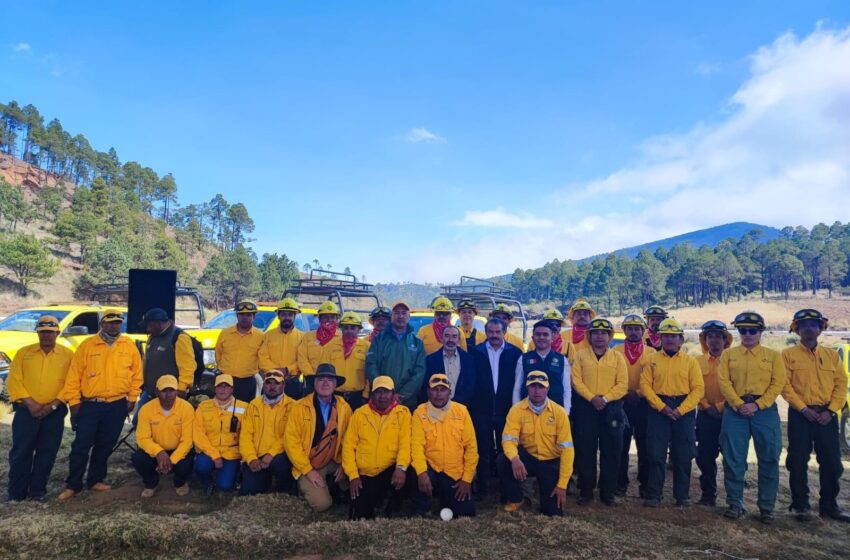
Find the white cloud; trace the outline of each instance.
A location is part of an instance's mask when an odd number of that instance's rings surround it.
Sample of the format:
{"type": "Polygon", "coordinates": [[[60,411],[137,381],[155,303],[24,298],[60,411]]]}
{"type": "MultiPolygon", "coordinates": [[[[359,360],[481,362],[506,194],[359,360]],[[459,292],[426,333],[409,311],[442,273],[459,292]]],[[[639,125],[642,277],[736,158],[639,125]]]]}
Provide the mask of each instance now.
{"type": "Polygon", "coordinates": [[[500,207],[494,210],[478,211],[466,211],[462,220],[454,221],[452,225],[499,228],[534,229],[549,228],[553,227],[553,222],[548,219],[536,217],[530,214],[514,214],[506,211],[500,207]]]}
{"type": "Polygon", "coordinates": [[[15,52],[30,54],[32,53],[32,48],[28,43],[24,42],[20,42],[12,46],[12,50],[15,52]]]}
{"type": "Polygon", "coordinates": [[[405,138],[405,141],[409,143],[418,143],[422,142],[443,144],[447,142],[446,138],[433,133],[424,127],[413,127],[408,133],[405,138]]]}

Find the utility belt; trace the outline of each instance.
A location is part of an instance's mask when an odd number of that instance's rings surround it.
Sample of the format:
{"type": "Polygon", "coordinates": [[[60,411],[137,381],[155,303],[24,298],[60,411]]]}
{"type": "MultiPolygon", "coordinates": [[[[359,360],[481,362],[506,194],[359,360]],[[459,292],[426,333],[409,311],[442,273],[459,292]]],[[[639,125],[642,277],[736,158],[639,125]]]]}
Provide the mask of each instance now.
{"type": "Polygon", "coordinates": [[[679,407],[686,398],[688,395],[667,396],[669,395],[658,395],[660,399],[664,404],[672,409],[679,407]]]}
{"type": "Polygon", "coordinates": [[[121,397],[106,398],[94,397],[82,397],[80,402],[104,403],[111,403],[126,399],[128,398],[123,396],[121,397]]]}
{"type": "Polygon", "coordinates": [[[741,398],[745,404],[754,404],[756,401],[762,397],[762,395],[756,395],[748,394],[746,395],[742,395],[741,398]]]}

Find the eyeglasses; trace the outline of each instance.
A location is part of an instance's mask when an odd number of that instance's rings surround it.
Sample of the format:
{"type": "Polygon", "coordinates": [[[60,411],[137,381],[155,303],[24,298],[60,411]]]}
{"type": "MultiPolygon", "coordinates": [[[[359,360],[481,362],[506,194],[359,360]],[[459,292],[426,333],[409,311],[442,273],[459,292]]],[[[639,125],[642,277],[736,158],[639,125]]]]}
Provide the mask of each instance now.
{"type": "Polygon", "coordinates": [[[739,328],[737,329],[740,335],[754,335],[762,331],[759,329],[754,327],[750,327],[752,328],[739,328]]]}

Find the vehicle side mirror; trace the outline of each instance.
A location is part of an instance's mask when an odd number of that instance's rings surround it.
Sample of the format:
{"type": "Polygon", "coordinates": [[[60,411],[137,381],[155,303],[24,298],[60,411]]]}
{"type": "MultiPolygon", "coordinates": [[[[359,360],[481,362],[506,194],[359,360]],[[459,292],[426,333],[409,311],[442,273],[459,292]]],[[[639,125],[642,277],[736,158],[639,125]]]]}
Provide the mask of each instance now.
{"type": "Polygon", "coordinates": [[[72,336],[84,335],[88,335],[89,331],[88,327],[84,326],[70,326],[65,329],[62,335],[67,337],[72,336]]]}

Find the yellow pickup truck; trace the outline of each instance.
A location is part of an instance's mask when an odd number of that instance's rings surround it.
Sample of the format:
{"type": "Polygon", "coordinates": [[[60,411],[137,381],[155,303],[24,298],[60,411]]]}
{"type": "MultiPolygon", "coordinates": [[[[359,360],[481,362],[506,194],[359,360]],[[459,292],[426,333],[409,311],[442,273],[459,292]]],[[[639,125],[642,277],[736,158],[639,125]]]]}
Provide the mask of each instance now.
{"type": "MultiPolygon", "coordinates": [[[[840,420],[840,439],[842,448],[846,451],[850,452],[850,406],[845,404],[840,420]]],[[[850,343],[842,343],[838,345],[837,349],[843,363],[845,375],[850,379],[850,343]]],[[[848,399],[850,399],[850,389],[848,389],[848,399]]]]}

